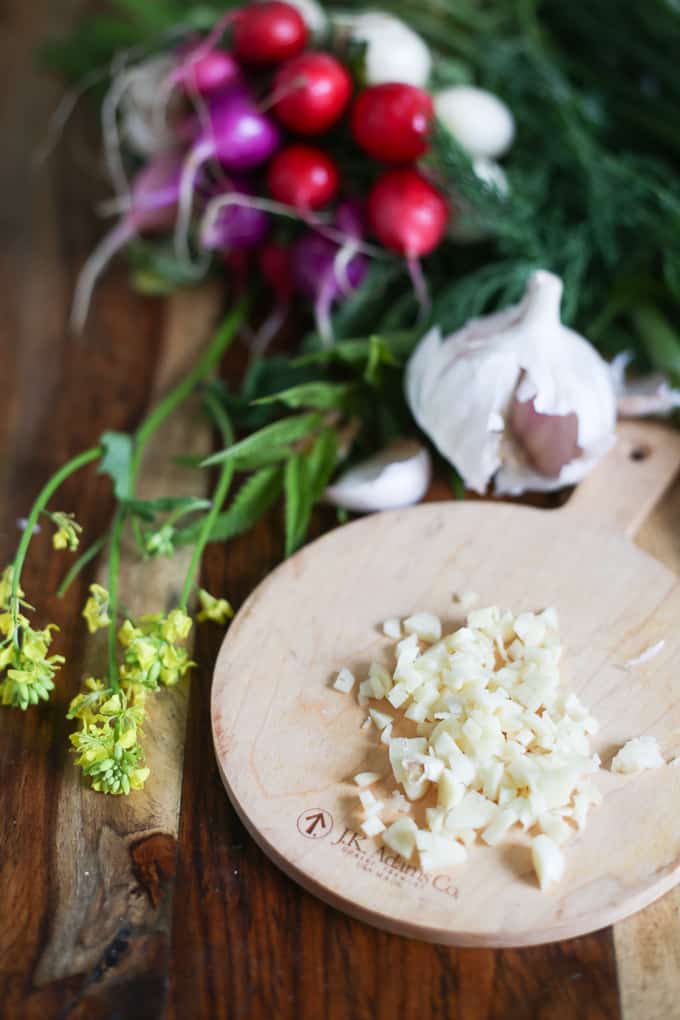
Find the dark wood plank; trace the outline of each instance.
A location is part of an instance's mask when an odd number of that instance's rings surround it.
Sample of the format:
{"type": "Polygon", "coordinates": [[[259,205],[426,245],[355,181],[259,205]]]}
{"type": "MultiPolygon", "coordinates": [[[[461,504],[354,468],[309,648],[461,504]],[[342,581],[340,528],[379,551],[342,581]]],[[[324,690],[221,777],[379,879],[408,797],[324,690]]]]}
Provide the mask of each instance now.
{"type": "MultiPolygon", "coordinates": [[[[30,163],[62,86],[36,71],[35,49],[59,29],[64,30],[73,11],[82,4],[41,0],[29,5],[12,0],[3,6],[2,63],[5,74],[0,120],[4,140],[0,179],[0,281],[3,315],[0,321],[0,346],[5,398],[0,433],[0,554],[4,563],[17,542],[16,522],[49,474],[69,455],[95,442],[103,429],[132,427],[148,404],[166,312],[160,302],[141,301],[130,294],[124,269],[116,268],[102,285],[85,341],[70,336],[66,325],[76,269],[102,228],[88,212],[103,187],[82,146],[88,130],[69,133],[49,164],[33,171],[30,163]]],[[[0,713],[0,772],[3,782],[0,840],[3,857],[0,875],[0,996],[2,1017],[102,1016],[131,1015],[143,995],[156,1016],[165,993],[165,942],[148,933],[134,943],[122,919],[95,965],[51,978],[39,969],[46,947],[62,934],[55,926],[56,880],[66,849],[58,844],[58,809],[66,784],[74,784],[68,763],[68,725],[63,713],[80,683],[84,644],[79,616],[88,577],[84,576],[62,603],[51,596],[66,562],[51,553],[47,528],[32,548],[24,583],[38,604],[40,621],[54,620],[63,628],[54,647],[68,657],[51,704],[23,713],[3,709],[0,713]],[[121,973],[135,976],[135,983],[119,981],[113,1006],[109,985],[121,973]]],[[[75,509],[87,535],[96,535],[111,515],[110,486],[91,470],[70,481],[62,493],[64,509],[75,509]]],[[[114,911],[98,919],[94,904],[94,920],[117,926],[114,911]]],[[[74,865],[82,883],[87,880],[77,849],[74,865]]],[[[144,897],[144,874],[137,886],[144,897]]]]}

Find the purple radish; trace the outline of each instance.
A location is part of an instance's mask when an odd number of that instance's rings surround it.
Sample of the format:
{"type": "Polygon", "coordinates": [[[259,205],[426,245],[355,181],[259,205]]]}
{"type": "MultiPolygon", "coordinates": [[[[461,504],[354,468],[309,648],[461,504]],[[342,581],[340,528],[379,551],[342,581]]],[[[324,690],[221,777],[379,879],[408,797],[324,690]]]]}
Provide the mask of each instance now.
{"type": "Polygon", "coordinates": [[[271,217],[267,212],[250,204],[251,188],[245,184],[235,182],[233,188],[222,193],[234,201],[222,207],[216,216],[204,220],[201,230],[201,247],[208,250],[217,250],[225,252],[248,249],[256,246],[265,239],[270,229],[271,217]]]}
{"type": "Polygon", "coordinates": [[[254,168],[269,159],[279,144],[281,132],[271,118],[259,111],[253,98],[243,89],[237,88],[210,98],[205,107],[205,123],[201,122],[195,141],[185,161],[181,176],[179,208],[175,236],[176,247],[179,253],[186,254],[188,230],[191,217],[193,192],[198,171],[209,159],[217,159],[227,171],[242,172],[254,168]]]}
{"type": "Polygon", "coordinates": [[[350,238],[359,240],[364,236],[365,230],[365,217],[362,204],[358,200],[346,199],[338,205],[335,215],[335,223],[337,230],[346,235],[348,239],[350,238]]]}
{"type": "Polygon", "coordinates": [[[174,84],[180,84],[190,93],[197,93],[202,96],[208,96],[220,90],[243,84],[242,70],[236,60],[228,53],[222,50],[206,50],[204,44],[191,46],[180,54],[180,62],[170,75],[170,81],[174,84]]]}
{"type": "Polygon", "coordinates": [[[341,247],[317,232],[308,231],[292,245],[291,260],[293,279],[298,290],[313,300],[315,320],[320,337],[327,347],[332,343],[332,330],[330,316],[333,304],[341,297],[357,289],[361,283],[367,270],[367,258],[362,254],[349,252],[349,244],[341,247]],[[344,265],[340,264],[346,248],[350,257],[344,265]]]}
{"type": "Polygon", "coordinates": [[[114,255],[139,233],[162,231],[168,229],[173,223],[178,202],[182,163],[177,155],[166,153],[158,156],[139,172],[132,184],[130,205],[118,223],[102,240],[87,260],[80,272],[74,297],[71,318],[72,325],[78,331],[82,330],[86,320],[93,290],[99,276],[114,255]]]}

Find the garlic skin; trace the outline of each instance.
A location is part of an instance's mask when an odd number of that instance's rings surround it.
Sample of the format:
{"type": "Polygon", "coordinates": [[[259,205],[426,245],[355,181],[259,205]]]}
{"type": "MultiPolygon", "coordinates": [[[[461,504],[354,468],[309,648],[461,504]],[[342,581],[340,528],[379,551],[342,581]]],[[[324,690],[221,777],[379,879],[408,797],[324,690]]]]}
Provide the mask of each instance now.
{"type": "Polygon", "coordinates": [[[366,44],[365,61],[365,84],[370,85],[398,82],[424,88],[429,78],[432,64],[431,52],[424,40],[399,18],[381,10],[372,10],[357,14],[340,12],[333,15],[333,25],[353,41],[366,44]]]}
{"type": "Polygon", "coordinates": [[[610,365],[617,397],[617,405],[619,417],[626,418],[636,418],[668,415],[680,407],[680,390],[672,387],[663,373],[657,372],[635,378],[628,382],[625,376],[626,368],[634,356],[629,352],[622,352],[615,357],[610,365]]]}
{"type": "Polygon", "coordinates": [[[419,502],[424,496],[429,486],[432,474],[431,458],[426,448],[414,440],[397,440],[381,451],[345,472],[335,483],[326,489],[325,500],[333,505],[354,512],[370,512],[403,508],[419,502]]]}
{"type": "Polygon", "coordinates": [[[421,341],[408,363],[405,380],[406,398],[416,421],[445,457],[456,467],[468,487],[483,494],[493,477],[495,492],[516,495],[528,490],[549,491],[580,481],[615,442],[616,397],[610,368],[586,339],[561,324],[559,313],[563,283],[557,276],[542,270],[532,274],[523,301],[500,312],[468,322],[462,329],[443,340],[436,326],[421,341]]]}
{"type": "Polygon", "coordinates": [[[515,134],[515,122],[511,111],[501,99],[489,91],[468,85],[455,85],[438,92],[433,96],[436,116],[450,133],[471,156],[494,160],[505,154],[512,144],[515,134]]]}

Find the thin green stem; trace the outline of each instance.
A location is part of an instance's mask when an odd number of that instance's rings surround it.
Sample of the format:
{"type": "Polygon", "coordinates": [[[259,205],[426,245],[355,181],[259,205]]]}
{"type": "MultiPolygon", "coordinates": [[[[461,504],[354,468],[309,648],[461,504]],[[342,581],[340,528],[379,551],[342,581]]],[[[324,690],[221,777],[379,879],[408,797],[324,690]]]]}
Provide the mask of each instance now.
{"type": "MultiPolygon", "coordinates": [[[[214,493],[211,508],[204,518],[194,547],[180,597],[179,604],[181,609],[186,610],[199,568],[203,553],[212,532],[214,524],[225,502],[234,474],[234,461],[225,461],[222,466],[214,493]]],[[[235,439],[231,423],[224,409],[218,400],[210,394],[206,394],[205,401],[222,434],[225,447],[230,446],[235,439]]]]}
{"type": "MultiPolygon", "coordinates": [[[[170,390],[142,422],[135,435],[130,467],[130,498],[134,497],[135,486],[145,449],[153,434],[164,422],[191,394],[197,385],[212,371],[235,337],[246,311],[246,303],[242,300],[228,316],[189,374],[170,390]]],[[[116,651],[118,603],[118,585],[122,534],[127,515],[126,509],[119,505],[111,530],[108,578],[110,623],[108,629],[108,659],[110,680],[114,690],[120,689],[116,651]]],[[[224,488],[221,500],[225,499],[231,480],[231,473],[223,472],[217,489],[224,488]]],[[[189,575],[183,589],[181,605],[185,608],[192,585],[189,575]]],[[[194,549],[195,564],[191,576],[195,573],[200,556],[194,549]]]]}
{"type": "Polygon", "coordinates": [[[109,621],[107,636],[108,662],[109,677],[113,689],[117,691],[120,687],[117,662],[117,649],[116,645],[118,621],[118,589],[122,532],[126,516],[126,510],[120,504],[114,517],[111,531],[108,564],[109,621]]]}
{"type": "Polygon", "coordinates": [[[95,558],[105,545],[106,541],[106,537],[102,536],[90,545],[74,563],[65,576],[57,590],[57,597],[62,598],[79,573],[95,558]]]}
{"type": "Polygon", "coordinates": [[[30,513],[13,562],[12,587],[10,604],[15,633],[18,613],[18,597],[21,575],[32,536],[39,517],[54,494],[67,478],[84,466],[100,458],[103,453],[102,447],[95,447],[84,451],[67,462],[49,479],[37,496],[30,513]]]}

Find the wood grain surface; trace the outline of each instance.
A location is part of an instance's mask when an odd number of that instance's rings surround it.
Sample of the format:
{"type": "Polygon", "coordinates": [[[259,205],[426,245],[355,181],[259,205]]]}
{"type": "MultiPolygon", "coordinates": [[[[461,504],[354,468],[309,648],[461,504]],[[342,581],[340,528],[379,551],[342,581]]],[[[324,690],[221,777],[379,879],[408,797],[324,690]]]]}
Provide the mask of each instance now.
{"type": "MultiPolygon", "coordinates": [[[[624,534],[680,469],[680,436],[670,429],[638,423],[620,427],[618,443],[578,492],[578,498],[556,512],[499,503],[442,502],[371,516],[326,535],[275,570],[246,602],[227,634],[216,665],[212,697],[212,722],[218,762],[230,798],[254,838],[275,862],[312,892],[379,927],[441,943],[474,946],[518,946],[553,941],[603,928],[658,898],[680,879],[680,825],[675,808],[680,794],[680,775],[674,766],[633,778],[617,776],[606,770],[613,753],[633,736],[654,734],[668,762],[680,752],[680,696],[676,665],[680,655],[680,583],[677,576],[629,541],[624,534]],[[446,634],[464,621],[452,594],[476,591],[481,605],[495,604],[520,610],[557,607],[565,646],[564,679],[596,716],[601,726],[590,744],[606,766],[596,779],[605,801],[589,818],[586,831],[567,842],[565,875],[559,885],[542,894],[533,875],[527,836],[514,830],[497,846],[471,845],[466,863],[437,875],[388,865],[381,841],[362,836],[353,773],[372,770],[384,777],[371,791],[388,806],[382,820],[392,822],[400,812],[388,807],[396,787],[375,729],[362,727],[367,709],[332,689],[331,681],[345,665],[362,678],[372,660],[394,669],[394,646],[381,634],[381,621],[426,609],[443,620],[446,634]],[[665,643],[656,659],[629,671],[623,665],[663,639],[665,643]],[[314,839],[306,838],[304,820],[324,811],[314,839]],[[602,505],[602,489],[608,493],[610,518],[602,505]]],[[[430,797],[412,806],[412,818],[423,828],[430,797]]],[[[414,737],[416,728],[398,712],[395,733],[414,737]]]]}
{"type": "MultiPolygon", "coordinates": [[[[143,932],[116,928],[115,899],[101,897],[97,922],[116,933],[94,965],[38,972],[72,937],[59,921],[60,853],[57,837],[64,785],[75,782],[67,751],[66,705],[79,684],[87,650],[81,626],[74,626],[90,577],[85,577],[63,602],[43,599],[44,610],[63,627],[58,648],[69,658],[51,705],[29,713],[0,712],[0,850],[0,1015],[8,1020],[34,1018],[231,1018],[250,1020],[392,1020],[396,1016],[426,1020],[615,1020],[623,1009],[626,1020],[680,1017],[678,897],[674,893],[614,930],[550,946],[516,950],[447,949],[382,933],[349,919],[305,893],[275,868],[245,833],[225,795],[210,746],[209,683],[222,632],[207,625],[198,632],[195,654],[202,666],[191,681],[178,842],[159,835],[124,846],[134,861],[141,896],[165,911],[164,919],[143,932]]],[[[4,0],[0,12],[0,120],[4,149],[0,165],[0,350],[4,400],[0,417],[0,541],[5,559],[17,543],[16,521],[51,470],[73,452],[92,443],[104,428],[132,428],[148,405],[167,333],[169,310],[160,302],[130,295],[123,266],[117,265],[101,283],[85,347],[66,330],[67,308],[77,268],[101,232],[91,206],[106,193],[88,140],[95,138],[91,120],[76,124],[47,166],[31,172],[31,158],[59,93],[59,84],[35,70],[34,50],[88,6],[79,0],[4,0]]],[[[212,591],[226,591],[238,606],[280,559],[282,543],[277,513],[249,536],[208,552],[203,579],[212,591]]],[[[640,536],[644,546],[680,570],[680,486],[676,486],[640,536]]],[[[111,514],[107,482],[88,471],[70,482],[63,494],[92,534],[111,514]]],[[[43,534],[32,552],[25,585],[53,591],[62,568],[43,534]]],[[[334,521],[323,513],[314,522],[318,534],[334,521]]],[[[83,832],[84,842],[94,846],[100,832],[83,832]]]]}

